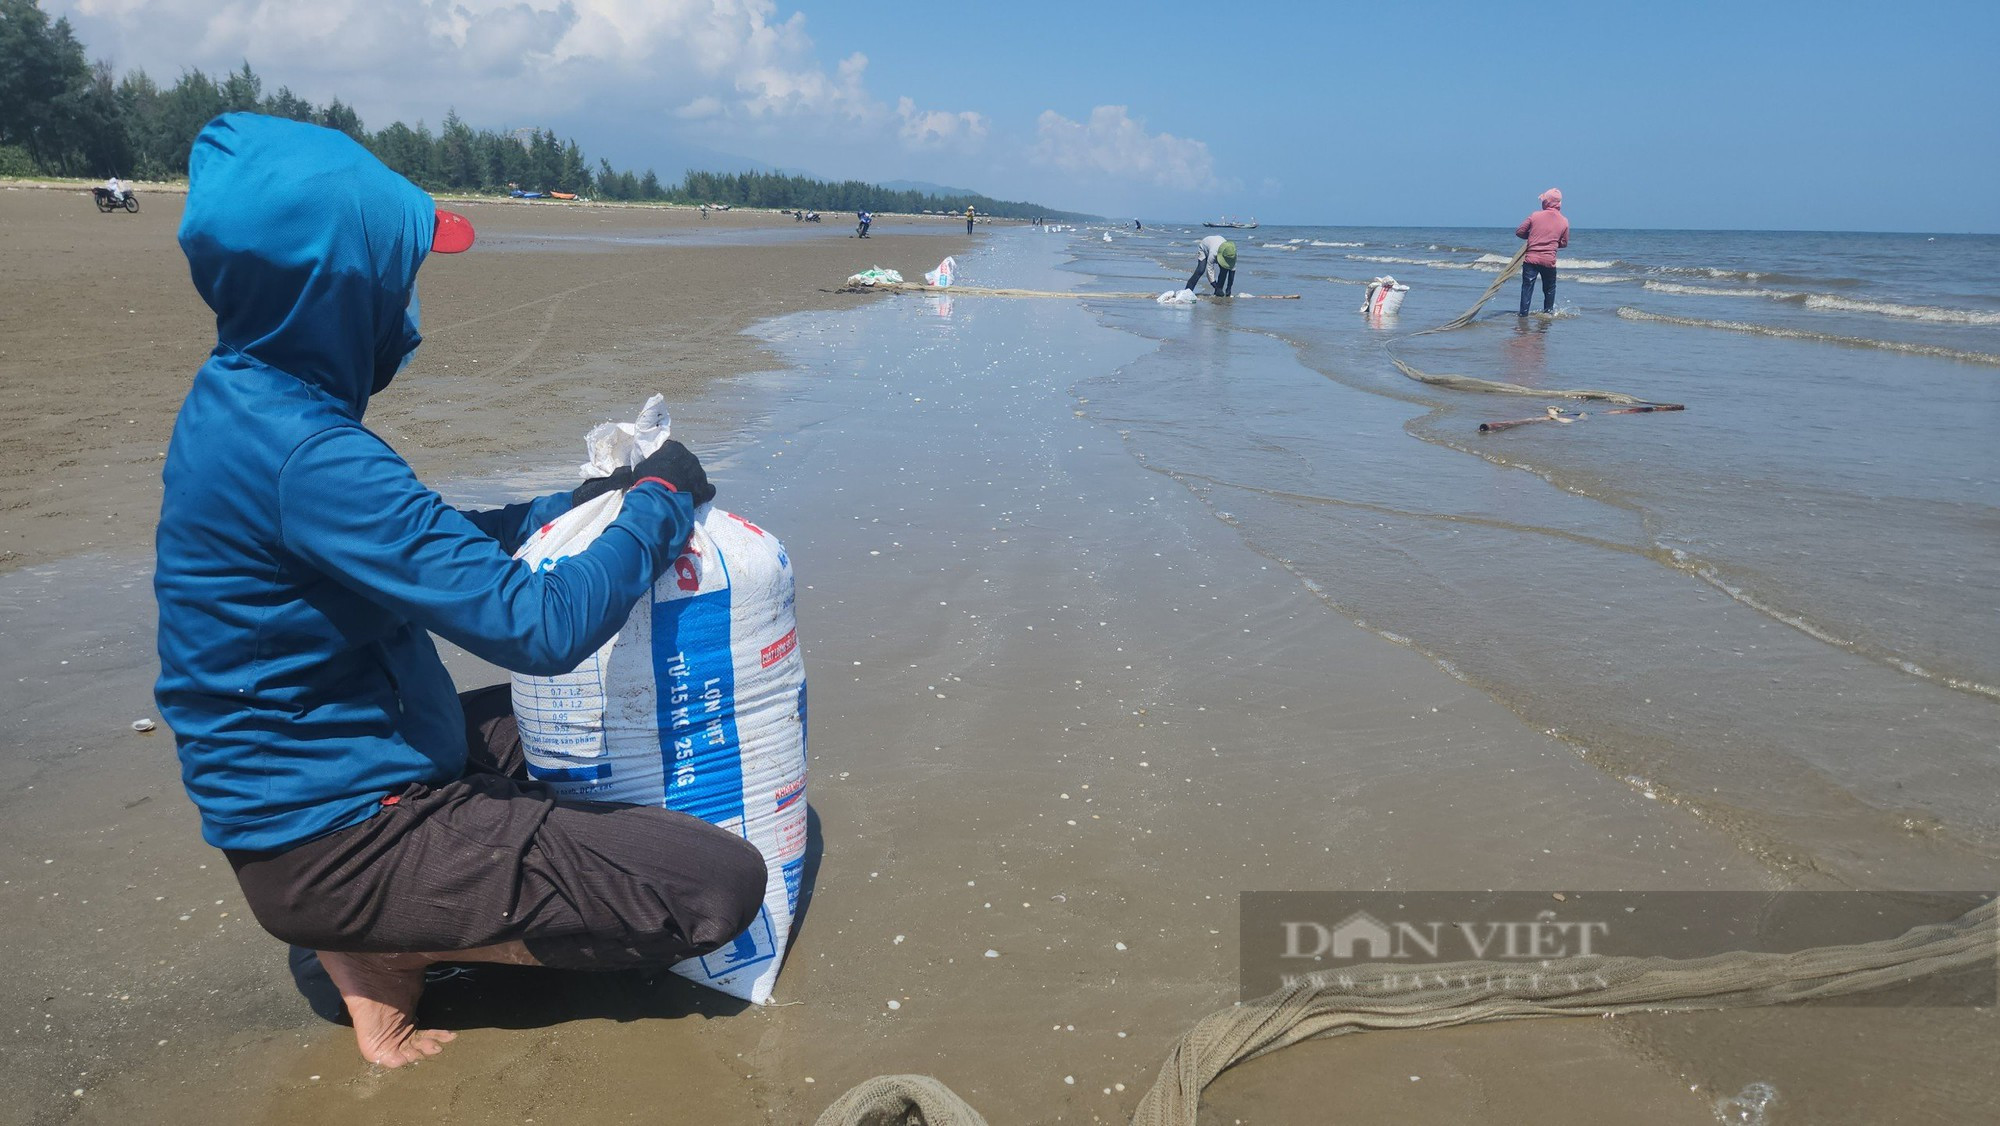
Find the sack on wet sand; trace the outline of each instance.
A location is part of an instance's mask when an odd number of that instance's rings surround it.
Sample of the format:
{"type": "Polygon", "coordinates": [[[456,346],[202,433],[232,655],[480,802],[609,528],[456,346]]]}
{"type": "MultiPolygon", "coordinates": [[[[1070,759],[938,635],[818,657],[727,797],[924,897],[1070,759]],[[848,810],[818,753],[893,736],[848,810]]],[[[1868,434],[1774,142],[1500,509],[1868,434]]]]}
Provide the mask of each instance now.
{"type": "MultiPolygon", "coordinates": [[[[681,975],[760,1005],[768,1000],[788,943],[800,892],[806,848],[806,687],[796,631],[793,573],[780,541],[749,521],[710,505],[700,510],[687,546],[612,640],[575,670],[557,677],[514,676],[514,707],[530,773],[567,797],[655,805],[688,813],[741,835],[761,850],[769,871],[764,906],[748,931],[720,950],[673,966],[681,975]]],[[[624,495],[614,491],[577,507],[538,531],[515,556],[532,567],[543,567],[585,548],[617,517],[624,495]]],[[[655,395],[633,424],[603,424],[591,431],[586,478],[636,463],[667,440],[669,427],[661,396],[655,395]]]]}

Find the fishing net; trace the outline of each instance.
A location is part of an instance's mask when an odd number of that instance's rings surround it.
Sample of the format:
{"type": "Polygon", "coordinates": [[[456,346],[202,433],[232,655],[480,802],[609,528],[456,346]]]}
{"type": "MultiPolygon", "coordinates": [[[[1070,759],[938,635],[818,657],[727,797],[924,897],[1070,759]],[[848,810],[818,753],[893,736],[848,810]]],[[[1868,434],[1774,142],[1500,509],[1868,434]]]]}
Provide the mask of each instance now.
{"type": "MultiPolygon", "coordinates": [[[[1112,299],[1155,300],[1157,293],[1114,292],[1044,291],[1013,288],[995,288],[953,285],[948,292],[953,296],[982,296],[1016,298],[1112,299]]],[[[834,291],[844,293],[867,292],[871,293],[888,292],[939,295],[940,290],[914,283],[864,285],[849,281],[834,291]]],[[[1230,300],[1299,300],[1301,295],[1260,295],[1238,294],[1230,300]]]]}
{"type": "MultiPolygon", "coordinates": [[[[1308,1040],[1374,1030],[1432,1029],[1487,1022],[1550,1017],[1698,1011],[1770,1005],[1856,994],[1991,963],[2000,953],[1995,900],[1990,900],[1955,920],[1916,927],[1893,939],[1785,953],[1734,952],[1693,959],[1582,956],[1536,963],[1531,972],[1518,963],[1479,961],[1426,966],[1418,976],[1409,966],[1375,965],[1307,976],[1287,989],[1203,1018],[1178,1040],[1131,1117],[1132,1126],[1195,1126],[1201,1092],[1222,1072],[1238,1063],[1308,1040]]],[[[882,1076],[850,1089],[818,1118],[816,1126],[985,1126],[985,1119],[947,1087],[926,1076],[882,1076]]]]}
{"type": "Polygon", "coordinates": [[[1472,322],[1482,307],[1493,298],[1504,284],[1518,273],[1522,265],[1527,248],[1525,242],[1516,252],[1499,274],[1471,307],[1459,316],[1444,324],[1411,335],[1418,336],[1459,329],[1472,322]]]}
{"type": "Polygon", "coordinates": [[[1639,404],[1647,402],[1625,393],[1591,389],[1546,389],[1532,388],[1510,383],[1457,374],[1425,372],[1392,355],[1391,360],[1398,370],[1411,379],[1431,385],[1457,390],[1545,397],[1554,397],[1625,404],[1639,404]]]}
{"type": "MultiPolygon", "coordinates": [[[[1632,405],[1659,405],[1626,393],[1589,389],[1553,389],[1529,388],[1516,384],[1464,375],[1427,372],[1395,355],[1396,340],[1384,345],[1393,364],[1406,377],[1428,385],[1463,391],[1598,401],[1632,405]]],[[[1479,297],[1465,312],[1443,324],[1411,334],[1402,340],[1460,329],[1471,324],[1479,312],[1521,268],[1527,248],[1523,244],[1479,297]]]]}

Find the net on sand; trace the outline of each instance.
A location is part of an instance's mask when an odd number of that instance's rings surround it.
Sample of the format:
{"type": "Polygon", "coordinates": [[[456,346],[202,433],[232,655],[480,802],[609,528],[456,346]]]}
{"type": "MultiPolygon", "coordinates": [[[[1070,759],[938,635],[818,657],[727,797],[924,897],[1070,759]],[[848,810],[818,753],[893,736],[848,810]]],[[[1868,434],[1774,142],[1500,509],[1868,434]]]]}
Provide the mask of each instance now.
{"type": "MultiPolygon", "coordinates": [[[[1264,998],[1219,1011],[1199,1021],[1177,1041],[1131,1118],[1132,1126],[1195,1126],[1201,1092],[1222,1072],[1236,1064],[1304,1041],[1372,1030],[1441,1028],[1484,1022],[1570,1016],[1697,1011],[1771,1005],[1866,992],[1992,962],[2000,953],[1995,900],[1989,900],[1954,921],[1918,926],[1893,939],[1785,953],[1734,952],[1693,959],[1581,956],[1538,963],[1530,973],[1517,963],[1465,962],[1424,967],[1420,978],[1407,966],[1373,965],[1308,977],[1264,998]]],[[[947,1087],[928,1076],[878,1076],[851,1089],[817,1118],[817,1126],[985,1126],[985,1119],[947,1087]]]]}

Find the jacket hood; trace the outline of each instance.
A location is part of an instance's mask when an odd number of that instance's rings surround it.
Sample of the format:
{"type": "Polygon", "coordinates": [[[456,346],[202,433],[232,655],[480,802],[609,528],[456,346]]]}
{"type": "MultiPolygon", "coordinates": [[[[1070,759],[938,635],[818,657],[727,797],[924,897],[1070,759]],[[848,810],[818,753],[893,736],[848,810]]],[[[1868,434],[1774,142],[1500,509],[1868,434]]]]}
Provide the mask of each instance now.
{"type": "Polygon", "coordinates": [[[232,113],[213,119],[195,139],[189,166],[190,188],[178,234],[196,288],[217,316],[217,356],[279,370],[330,394],[360,417],[370,395],[384,388],[421,339],[410,308],[418,269],[430,250],[436,218],[432,199],[342,132],[258,114],[232,113]]]}
{"type": "Polygon", "coordinates": [[[1562,203],[1562,192],[1558,189],[1552,188],[1540,194],[1539,200],[1543,209],[1560,210],[1562,203]]]}

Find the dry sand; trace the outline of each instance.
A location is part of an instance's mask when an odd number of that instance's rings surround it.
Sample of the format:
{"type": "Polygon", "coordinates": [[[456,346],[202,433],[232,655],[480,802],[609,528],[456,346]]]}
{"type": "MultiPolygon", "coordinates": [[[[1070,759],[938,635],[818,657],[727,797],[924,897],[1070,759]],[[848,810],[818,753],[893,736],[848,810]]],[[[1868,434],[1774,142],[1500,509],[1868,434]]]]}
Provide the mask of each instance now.
{"type": "MultiPolygon", "coordinates": [[[[96,216],[79,197],[0,192],[6,294],[4,468],[11,572],[0,574],[0,672],[12,738],[0,765],[0,923],[14,965],[0,980],[2,1121],[103,1123],[807,1122],[845,1086],[883,1071],[936,1073],[1001,1123],[1122,1121],[1178,1031],[1234,995],[1236,892],[1259,888],[1582,886],[1772,887],[1774,881],[1725,839],[1596,771],[1477,691],[1339,618],[1182,491],[1141,467],[1068,388],[1139,346],[1102,332],[1086,354],[1038,348],[1040,338],[1069,341],[1085,312],[1060,301],[998,319],[962,301],[956,322],[873,302],[784,345],[795,370],[760,382],[773,424],[732,442],[712,463],[724,497],[783,535],[801,571],[800,611],[813,688],[814,894],[777,992],[789,1005],[754,1011],[671,977],[494,970],[431,990],[430,1018],[464,1032],[441,1059],[387,1075],[361,1065],[345,1030],[316,1022],[292,992],[279,946],[247,918],[227,866],[201,842],[164,733],[134,734],[127,721],[151,713],[150,539],[159,446],[209,333],[172,246],[172,202],[148,196],[141,216],[96,216]]],[[[868,244],[760,216],[684,215],[478,204],[479,251],[425,267],[426,349],[369,417],[427,478],[519,475],[567,462],[584,427],[661,388],[712,420],[736,408],[702,377],[777,367],[779,356],[737,333],[752,318],[865,300],[820,292],[869,263],[915,273],[967,240],[913,224],[868,244]],[[722,228],[754,244],[696,246],[722,228]]],[[[1217,1084],[1211,1122],[1711,1122],[1713,1098],[1776,1074],[1817,1120],[1879,1121],[1905,1103],[1841,1086],[1860,1036],[1925,1036],[1933,1021],[1837,1014],[1724,1016],[1704,1023],[1568,1022],[1349,1038],[1261,1060],[1217,1084]]],[[[1905,1064],[1931,1091],[1977,1064],[1945,1051],[1905,1064]]],[[[1938,1097],[1947,1112],[1988,1098],[1970,1081],[1938,1097]]],[[[490,682],[492,671],[452,655],[462,685],[490,682]]]]}

